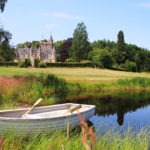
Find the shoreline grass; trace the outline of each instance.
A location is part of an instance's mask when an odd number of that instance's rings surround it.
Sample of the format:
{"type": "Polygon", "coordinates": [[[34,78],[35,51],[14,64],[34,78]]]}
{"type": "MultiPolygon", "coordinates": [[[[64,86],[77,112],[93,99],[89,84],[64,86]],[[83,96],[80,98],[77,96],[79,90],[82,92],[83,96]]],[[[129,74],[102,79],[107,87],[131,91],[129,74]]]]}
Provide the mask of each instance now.
{"type": "Polygon", "coordinates": [[[29,76],[17,75],[8,77],[4,76],[0,76],[0,104],[1,108],[5,109],[7,107],[14,107],[21,103],[32,105],[39,97],[41,97],[45,100],[40,104],[42,105],[51,104],[55,104],[57,101],[55,94],[56,95],[63,98],[66,94],[66,93],[73,92],[79,92],[83,91],[92,92],[98,91],[97,92],[109,92],[127,91],[138,92],[143,91],[147,92],[150,91],[150,78],[138,77],[133,78],[129,79],[121,79],[116,81],[110,82],[89,83],[83,82],[78,83],[76,82],[69,82],[52,74],[39,74],[36,76],[31,75],[29,76]]]}
{"type": "MultiPolygon", "coordinates": [[[[0,139],[0,148],[3,149],[20,149],[29,150],[34,149],[47,150],[54,150],[52,149],[58,150],[63,149],[72,150],[85,150],[81,138],[81,133],[78,133],[74,132],[71,136],[70,134],[69,140],[66,136],[66,132],[65,132],[58,131],[51,134],[35,134],[31,136],[15,136],[11,134],[9,134],[6,136],[1,136],[0,139]]],[[[137,149],[144,150],[149,150],[150,146],[150,143],[149,138],[150,134],[149,130],[147,130],[141,129],[138,133],[134,133],[130,131],[126,131],[122,134],[118,132],[112,132],[110,128],[110,131],[109,131],[103,135],[97,138],[97,142],[95,148],[93,149],[97,150],[101,149],[110,150],[137,150],[137,149]]]]}

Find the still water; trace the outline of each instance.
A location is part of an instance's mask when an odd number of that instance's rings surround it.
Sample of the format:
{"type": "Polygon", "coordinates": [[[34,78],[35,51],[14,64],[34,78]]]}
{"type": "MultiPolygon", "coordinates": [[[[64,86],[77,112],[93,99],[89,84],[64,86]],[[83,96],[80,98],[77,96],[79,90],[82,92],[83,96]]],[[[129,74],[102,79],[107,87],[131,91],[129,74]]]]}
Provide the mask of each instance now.
{"type": "Polygon", "coordinates": [[[150,92],[142,92],[144,91],[138,92],[129,92],[131,91],[125,92],[101,92],[95,93],[91,92],[87,91],[89,92],[70,93],[62,96],[61,99],[63,96],[63,102],[72,102],[84,104],[89,104],[96,105],[96,112],[95,114],[90,120],[93,124],[97,132],[104,132],[108,131],[109,128],[119,131],[125,130],[130,128],[130,129],[138,131],[142,129],[142,128],[149,127],[150,125],[150,92]]]}

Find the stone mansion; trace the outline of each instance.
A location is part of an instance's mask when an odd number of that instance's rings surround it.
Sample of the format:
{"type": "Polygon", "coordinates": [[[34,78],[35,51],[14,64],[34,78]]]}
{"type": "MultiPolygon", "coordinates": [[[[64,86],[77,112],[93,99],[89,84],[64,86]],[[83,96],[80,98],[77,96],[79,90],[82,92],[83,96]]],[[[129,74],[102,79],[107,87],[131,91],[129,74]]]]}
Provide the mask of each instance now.
{"type": "Polygon", "coordinates": [[[26,48],[19,48],[16,50],[17,60],[19,61],[23,61],[27,58],[29,58],[32,66],[34,65],[34,59],[37,58],[41,61],[39,62],[45,62],[52,63],[56,62],[56,52],[54,47],[53,40],[52,36],[51,35],[49,41],[45,42],[46,41],[40,41],[40,45],[39,48],[31,48],[33,47],[29,48],[28,47],[26,48]]]}

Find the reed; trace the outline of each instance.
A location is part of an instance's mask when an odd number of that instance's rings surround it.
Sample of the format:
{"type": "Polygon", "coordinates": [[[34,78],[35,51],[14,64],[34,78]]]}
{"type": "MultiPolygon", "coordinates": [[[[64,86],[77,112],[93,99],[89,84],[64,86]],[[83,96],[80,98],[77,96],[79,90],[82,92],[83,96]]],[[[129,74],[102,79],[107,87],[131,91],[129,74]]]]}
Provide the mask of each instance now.
{"type": "Polygon", "coordinates": [[[7,104],[11,104],[15,106],[18,103],[24,103],[33,104],[37,98],[38,99],[40,97],[44,98],[44,102],[43,100],[42,104],[50,104],[54,103],[54,99],[52,99],[52,93],[58,93],[65,92],[69,89],[68,88],[66,81],[55,76],[50,74],[42,74],[44,75],[36,76],[20,76],[4,77],[0,77],[0,103],[4,110],[5,109],[3,106],[7,104]]]}
{"type": "Polygon", "coordinates": [[[50,88],[51,88],[56,92],[63,91],[67,91],[68,90],[67,87],[67,82],[63,79],[59,78],[52,74],[46,74],[48,75],[41,74],[38,78],[40,83],[41,83],[43,87],[50,88]]]}
{"type": "Polygon", "coordinates": [[[137,133],[135,133],[130,130],[126,131],[122,134],[118,132],[117,133],[111,130],[110,130],[101,137],[98,142],[97,147],[99,147],[99,149],[112,150],[135,150],[139,149],[144,150],[149,150],[150,146],[149,135],[150,132],[145,129],[140,129],[142,130],[137,133]]]}
{"type": "MultiPolygon", "coordinates": [[[[34,149],[47,150],[54,150],[52,149],[58,150],[62,149],[73,150],[85,150],[85,148],[81,140],[82,136],[83,135],[78,132],[74,132],[70,135],[69,140],[68,140],[66,136],[66,132],[59,131],[49,134],[35,134],[31,136],[22,136],[16,137],[12,134],[10,134],[6,136],[1,136],[0,139],[0,149],[19,149],[30,150],[34,149]]],[[[124,131],[124,133],[115,132],[110,129],[108,132],[101,136],[97,138],[97,143],[93,149],[96,150],[104,149],[107,150],[135,150],[139,149],[142,150],[149,150],[150,146],[150,139],[149,141],[150,131],[142,128],[138,133],[134,133],[130,131],[132,130],[126,131],[124,131]]]]}
{"type": "Polygon", "coordinates": [[[125,87],[123,88],[134,89],[138,89],[136,88],[145,89],[150,88],[150,78],[138,77],[134,77],[136,78],[128,79],[123,79],[119,80],[116,82],[116,86],[123,87],[121,88],[125,87]]]}
{"type": "Polygon", "coordinates": [[[105,95],[102,93],[106,92],[106,95],[108,92],[113,95],[125,90],[128,91],[140,91],[145,91],[150,89],[150,79],[148,78],[144,78],[138,77],[130,79],[122,79],[117,81],[107,82],[96,82],[92,83],[80,82],[68,82],[63,79],[59,78],[54,75],[50,74],[39,74],[41,75],[33,76],[21,76],[3,77],[5,76],[0,77],[0,108],[7,109],[5,108],[12,107],[19,107],[16,105],[20,105],[21,104],[19,103],[32,105],[35,101],[37,99],[40,97],[44,98],[41,104],[42,105],[53,104],[55,103],[63,100],[63,98],[67,98],[68,93],[73,92],[78,93],[85,92],[85,91],[92,94],[92,90],[95,94],[95,92],[101,93],[101,95],[105,95]]]}

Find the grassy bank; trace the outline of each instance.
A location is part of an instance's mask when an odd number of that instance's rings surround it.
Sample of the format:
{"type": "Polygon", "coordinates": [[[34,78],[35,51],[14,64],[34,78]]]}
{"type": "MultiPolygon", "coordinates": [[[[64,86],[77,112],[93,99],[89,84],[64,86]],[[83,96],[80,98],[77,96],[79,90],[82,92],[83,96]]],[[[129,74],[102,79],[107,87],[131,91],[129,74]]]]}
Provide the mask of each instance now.
{"type": "Polygon", "coordinates": [[[131,92],[140,91],[150,91],[150,81],[149,74],[145,73],[140,74],[138,73],[119,72],[110,70],[103,70],[87,68],[72,68],[74,69],[66,68],[49,68],[45,69],[29,68],[5,68],[1,67],[0,70],[0,109],[3,108],[3,109],[15,107],[19,107],[31,105],[39,98],[41,97],[44,99],[41,104],[42,105],[52,104],[57,103],[58,99],[61,103],[61,99],[66,98],[66,93],[73,92],[89,91],[92,92],[100,92],[105,91],[110,93],[110,91],[122,91],[127,90],[131,92]],[[79,80],[75,80],[76,77],[79,80]],[[49,74],[52,72],[54,74],[49,74]],[[113,80],[112,78],[113,75],[113,80]]]}
{"type": "MultiPolygon", "coordinates": [[[[15,149],[34,150],[38,149],[43,150],[62,150],[60,149],[69,150],[85,150],[84,144],[83,143],[81,139],[82,138],[80,133],[75,133],[71,134],[69,138],[66,137],[66,132],[56,132],[52,134],[40,135],[35,134],[29,137],[24,136],[16,137],[12,135],[7,135],[7,137],[1,137],[0,140],[0,148],[3,149],[15,149]]],[[[142,130],[138,133],[133,134],[135,133],[126,130],[124,134],[116,133],[110,131],[103,135],[102,135],[98,138],[96,143],[93,149],[98,150],[102,149],[109,150],[138,150],[136,149],[145,150],[149,150],[150,146],[149,136],[150,132],[145,130],[142,130]]]]}

